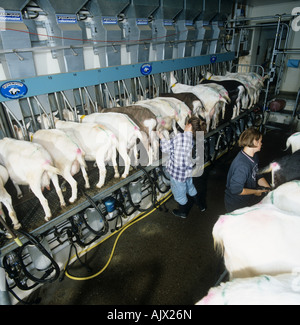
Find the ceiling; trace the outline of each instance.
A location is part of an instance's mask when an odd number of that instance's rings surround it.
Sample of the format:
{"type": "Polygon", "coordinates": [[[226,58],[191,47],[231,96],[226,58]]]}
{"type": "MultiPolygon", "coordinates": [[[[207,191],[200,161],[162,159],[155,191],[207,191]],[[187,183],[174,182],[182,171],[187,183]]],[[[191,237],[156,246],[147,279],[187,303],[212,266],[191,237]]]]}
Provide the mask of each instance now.
{"type": "MultiPolygon", "coordinates": [[[[245,4],[246,3],[251,6],[255,6],[270,5],[274,4],[274,5],[278,4],[282,4],[285,0],[245,0],[245,4]]],[[[299,0],[287,0],[287,2],[298,2],[299,5],[299,0]]]]}

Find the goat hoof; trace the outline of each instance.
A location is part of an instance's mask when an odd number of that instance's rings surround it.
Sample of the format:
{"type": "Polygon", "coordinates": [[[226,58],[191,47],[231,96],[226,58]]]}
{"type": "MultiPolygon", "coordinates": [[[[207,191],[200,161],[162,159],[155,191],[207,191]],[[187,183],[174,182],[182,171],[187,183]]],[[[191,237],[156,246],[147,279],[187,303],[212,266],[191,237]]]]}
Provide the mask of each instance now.
{"type": "Polygon", "coordinates": [[[52,216],[47,216],[49,217],[45,216],[44,220],[45,218],[45,222],[46,220],[47,222],[51,220],[52,216]]]}
{"type": "Polygon", "coordinates": [[[13,238],[11,234],[7,233],[5,233],[5,237],[8,239],[12,239],[13,238]]]}
{"type": "Polygon", "coordinates": [[[21,224],[20,223],[16,223],[18,224],[14,225],[13,229],[14,227],[14,230],[17,230],[21,228],[21,224]]]}

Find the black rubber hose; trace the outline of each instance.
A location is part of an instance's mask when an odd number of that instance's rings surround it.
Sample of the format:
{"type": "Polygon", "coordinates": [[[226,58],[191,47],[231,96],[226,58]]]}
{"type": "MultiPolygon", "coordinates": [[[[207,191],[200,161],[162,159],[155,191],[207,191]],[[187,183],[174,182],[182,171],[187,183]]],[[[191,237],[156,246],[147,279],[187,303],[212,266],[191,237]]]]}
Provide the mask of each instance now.
{"type": "Polygon", "coordinates": [[[33,235],[22,230],[17,230],[28,239],[30,243],[37,247],[43,255],[44,255],[51,261],[52,267],[47,270],[41,278],[38,278],[32,275],[27,269],[23,261],[22,256],[23,249],[29,244],[27,243],[24,245],[18,250],[18,254],[23,271],[26,276],[33,281],[37,283],[49,283],[53,282],[58,278],[60,273],[60,269],[58,265],[49,253],[43,246],[33,235]],[[51,274],[54,269],[55,273],[54,277],[48,279],[49,275],[51,274]]]}

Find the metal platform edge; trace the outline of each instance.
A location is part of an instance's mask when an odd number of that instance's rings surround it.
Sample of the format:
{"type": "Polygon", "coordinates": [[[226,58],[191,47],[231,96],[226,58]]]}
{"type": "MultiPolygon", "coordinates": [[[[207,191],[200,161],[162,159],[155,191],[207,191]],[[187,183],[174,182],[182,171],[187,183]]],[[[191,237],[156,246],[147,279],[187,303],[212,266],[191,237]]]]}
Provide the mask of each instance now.
{"type": "MultiPolygon", "coordinates": [[[[41,226],[31,231],[30,234],[37,236],[46,232],[52,228],[60,224],[70,217],[91,206],[91,204],[87,199],[83,202],[78,204],[67,211],[47,222],[41,226]]],[[[98,193],[91,198],[96,202],[109,196],[114,192],[120,188],[135,180],[145,174],[142,170],[137,170],[134,174],[128,176],[117,183],[103,190],[99,189],[99,193],[98,193]]],[[[0,258],[19,246],[13,241],[3,246],[0,250],[0,258]]],[[[161,159],[153,163],[153,165],[144,167],[147,172],[157,167],[165,161],[161,159]]],[[[20,236],[19,238],[24,245],[28,240],[25,236],[20,236]]]]}

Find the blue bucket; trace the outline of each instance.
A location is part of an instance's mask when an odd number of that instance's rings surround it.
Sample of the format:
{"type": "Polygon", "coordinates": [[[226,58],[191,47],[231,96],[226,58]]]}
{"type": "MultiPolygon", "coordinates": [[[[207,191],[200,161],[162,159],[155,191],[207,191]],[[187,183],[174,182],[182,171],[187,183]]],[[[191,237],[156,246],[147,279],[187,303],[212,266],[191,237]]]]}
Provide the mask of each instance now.
{"type": "Polygon", "coordinates": [[[114,211],[115,209],[115,199],[111,197],[107,199],[104,202],[107,212],[110,213],[114,211]]]}

